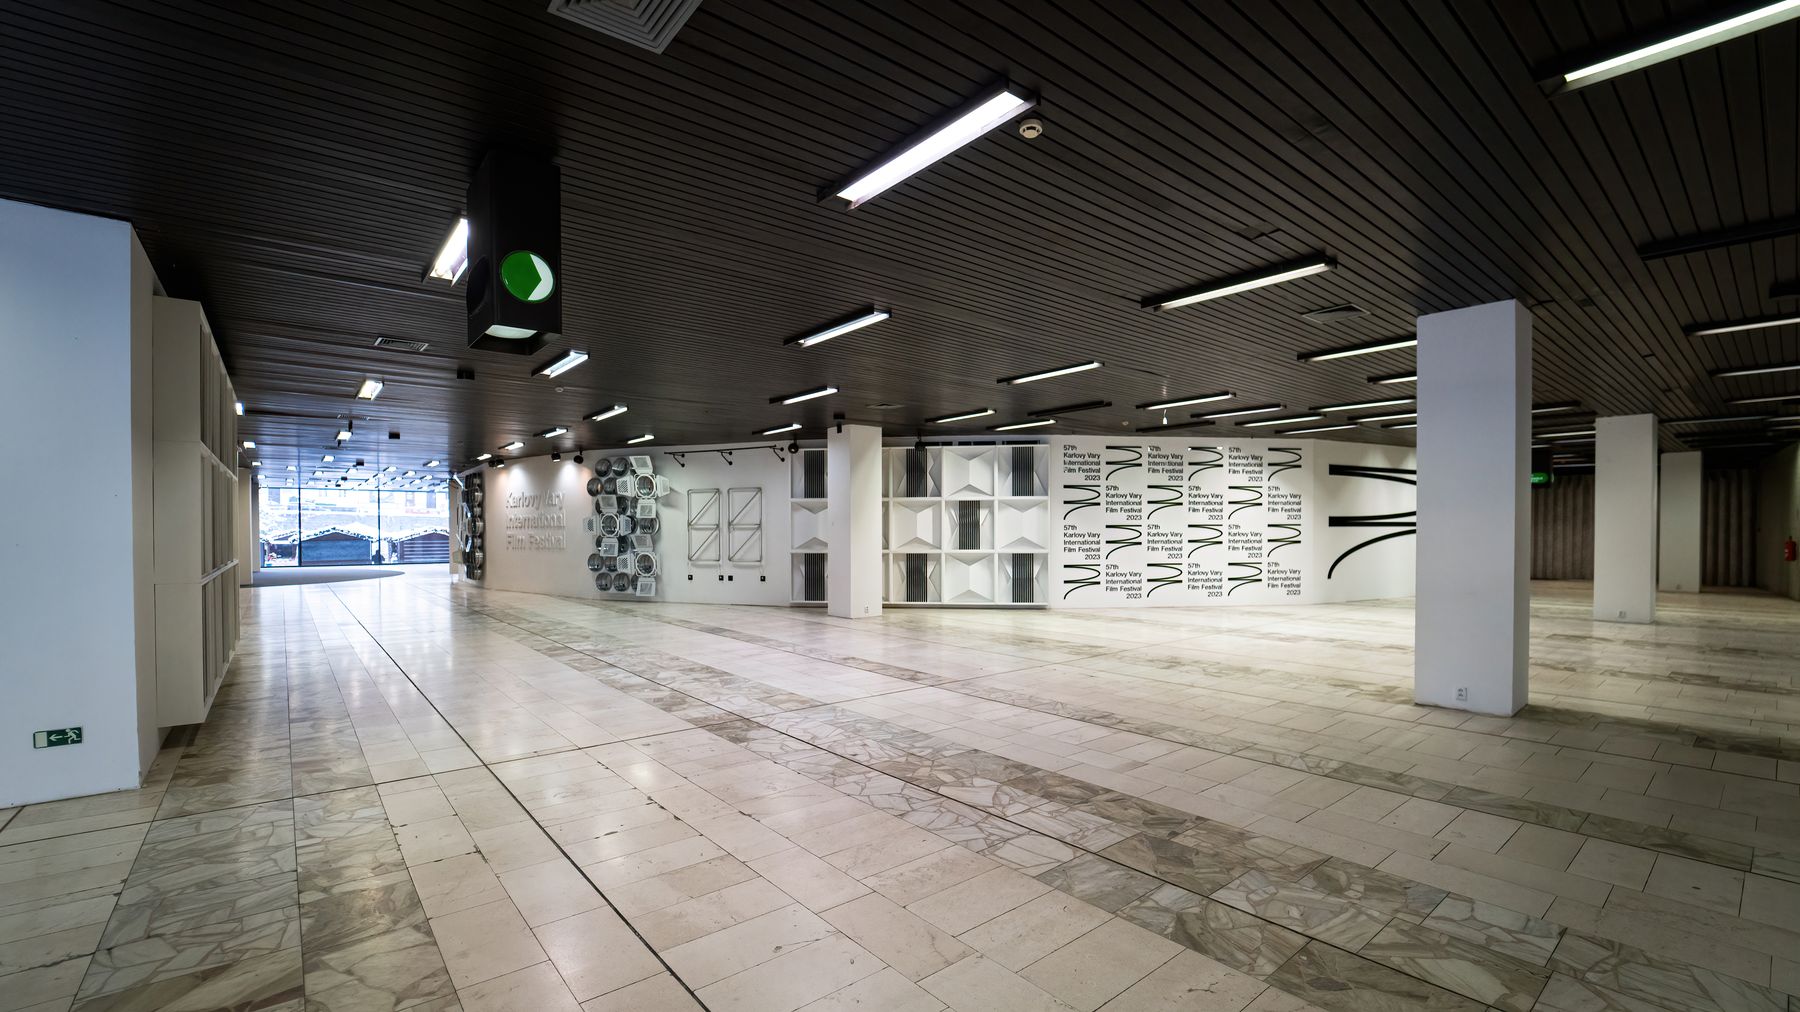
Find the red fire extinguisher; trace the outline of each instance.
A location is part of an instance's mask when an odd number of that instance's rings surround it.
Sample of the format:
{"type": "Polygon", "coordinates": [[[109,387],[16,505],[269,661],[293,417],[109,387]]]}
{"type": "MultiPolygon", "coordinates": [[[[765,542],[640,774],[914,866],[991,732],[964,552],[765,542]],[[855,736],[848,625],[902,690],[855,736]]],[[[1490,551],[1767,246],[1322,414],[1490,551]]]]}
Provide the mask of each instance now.
{"type": "Polygon", "coordinates": [[[1784,561],[1791,562],[1796,561],[1797,551],[1796,540],[1791,536],[1786,539],[1783,548],[1783,553],[1784,561]]]}

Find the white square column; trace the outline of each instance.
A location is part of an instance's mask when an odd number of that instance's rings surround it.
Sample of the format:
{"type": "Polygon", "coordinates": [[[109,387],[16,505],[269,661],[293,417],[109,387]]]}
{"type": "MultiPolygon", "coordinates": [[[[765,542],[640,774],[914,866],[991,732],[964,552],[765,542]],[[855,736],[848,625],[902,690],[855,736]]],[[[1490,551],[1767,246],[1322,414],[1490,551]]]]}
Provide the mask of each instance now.
{"type": "Polygon", "coordinates": [[[1597,621],[1654,623],[1657,576],[1658,521],[1657,426],[1653,414],[1598,418],[1596,424],[1594,616],[1597,621]]]}
{"type": "Polygon", "coordinates": [[[1529,563],[1531,530],[1529,498],[1532,341],[1530,314],[1514,300],[1423,316],[1418,319],[1418,524],[1414,696],[1418,703],[1499,715],[1512,715],[1528,702],[1529,563]]]}
{"type": "Polygon", "coordinates": [[[1657,587],[1658,591],[1696,593],[1700,591],[1702,562],[1702,452],[1695,451],[1661,454],[1658,508],[1658,548],[1657,587]]]}
{"type": "Polygon", "coordinates": [[[882,433],[878,426],[842,424],[827,435],[827,476],[829,543],[827,570],[827,606],[830,616],[851,618],[876,617],[882,613],[883,580],[882,533],[882,433]]]}

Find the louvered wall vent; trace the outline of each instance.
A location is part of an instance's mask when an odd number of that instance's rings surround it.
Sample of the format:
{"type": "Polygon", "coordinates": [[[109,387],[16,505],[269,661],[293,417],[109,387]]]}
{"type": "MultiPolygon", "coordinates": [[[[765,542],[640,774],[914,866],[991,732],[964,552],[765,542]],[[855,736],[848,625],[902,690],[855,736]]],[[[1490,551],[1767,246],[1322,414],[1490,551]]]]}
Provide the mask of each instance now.
{"type": "Polygon", "coordinates": [[[551,0],[548,9],[550,13],[625,42],[661,54],[699,4],[701,0],[551,0]]]}
{"type": "Polygon", "coordinates": [[[372,343],[375,347],[390,350],[412,352],[423,352],[428,346],[428,342],[383,336],[377,336],[372,343]]]}

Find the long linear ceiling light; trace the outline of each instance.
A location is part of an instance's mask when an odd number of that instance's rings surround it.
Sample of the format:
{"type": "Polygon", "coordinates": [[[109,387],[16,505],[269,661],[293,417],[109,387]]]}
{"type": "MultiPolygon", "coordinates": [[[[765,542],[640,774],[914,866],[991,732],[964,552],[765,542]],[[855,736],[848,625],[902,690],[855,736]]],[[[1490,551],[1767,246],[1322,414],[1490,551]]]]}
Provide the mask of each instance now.
{"type": "Polygon", "coordinates": [[[1027,412],[1033,417],[1052,416],[1111,407],[1113,402],[1102,400],[1098,400],[1027,412]]]}
{"type": "Polygon", "coordinates": [[[872,307],[865,312],[850,319],[837,323],[817,332],[802,336],[788,338],[783,344],[809,347],[890,318],[892,314],[887,310],[872,307]]]}
{"type": "Polygon", "coordinates": [[[1337,266],[1333,259],[1321,256],[1288,263],[1275,268],[1211,282],[1202,287],[1145,297],[1141,301],[1142,307],[1158,311],[1165,311],[1330,271],[1337,266]]]}
{"type": "Polygon", "coordinates": [[[1198,395],[1173,400],[1143,403],[1135,406],[1140,410],[1156,411],[1197,404],[1213,402],[1232,398],[1234,394],[1228,391],[1215,393],[1198,395]]]}
{"type": "Polygon", "coordinates": [[[1411,397],[1344,403],[1312,407],[1308,409],[1315,412],[1330,413],[1368,409],[1414,403],[1416,398],[1411,397]]]}
{"type": "Polygon", "coordinates": [[[656,437],[652,434],[647,433],[629,439],[625,442],[629,445],[634,445],[653,440],[656,437]]]}
{"type": "Polygon", "coordinates": [[[1731,399],[1725,403],[1740,405],[1783,402],[1787,401],[1800,400],[1800,393],[1731,399]]]}
{"type": "Polygon", "coordinates": [[[834,394],[838,392],[838,388],[831,386],[825,386],[811,390],[800,392],[789,395],[780,395],[770,398],[770,403],[777,403],[788,405],[834,394]]]}
{"type": "Polygon", "coordinates": [[[1531,409],[1531,414],[1546,414],[1576,412],[1583,410],[1581,403],[1570,401],[1538,405],[1534,405],[1531,409]]]}
{"type": "Polygon", "coordinates": [[[1417,382],[1418,376],[1416,372],[1401,373],[1368,377],[1368,382],[1374,384],[1396,384],[1417,382]]]}
{"type": "Polygon", "coordinates": [[[1035,420],[1010,423],[991,427],[989,431],[1009,431],[1053,424],[1057,421],[1053,418],[1046,418],[1035,420]]]}
{"type": "Polygon", "coordinates": [[[1534,432],[1531,436],[1535,439],[1553,439],[1588,436],[1596,436],[1596,430],[1592,429],[1585,430],[1574,430],[1563,432],[1534,432]]]}
{"type": "Polygon", "coordinates": [[[1727,19],[1655,42],[1598,62],[1561,74],[1560,91],[1568,91],[1588,86],[1745,35],[1800,16],[1800,0],[1780,0],[1727,19]]]}
{"type": "Polygon", "coordinates": [[[1305,434],[1352,429],[1356,427],[1352,423],[1308,428],[1282,430],[1281,435],[1290,435],[1305,434]]]}
{"type": "Polygon", "coordinates": [[[1389,429],[1416,429],[1418,424],[1415,420],[1412,422],[1401,422],[1385,424],[1383,427],[1389,429]]]}
{"type": "Polygon", "coordinates": [[[1711,371],[1709,375],[1714,378],[1724,378],[1766,374],[1789,371],[1800,371],[1800,363],[1785,363],[1765,366],[1741,367],[1715,370],[1711,371]]]}
{"type": "Polygon", "coordinates": [[[990,92],[984,93],[934,128],[837,186],[832,194],[853,209],[1034,106],[1036,97],[1008,82],[990,92]]]}
{"type": "Polygon", "coordinates": [[[502,446],[500,449],[508,452],[517,450],[523,447],[524,444],[520,441],[514,440],[502,446]]]}
{"type": "Polygon", "coordinates": [[[1241,427],[1255,427],[1279,425],[1322,420],[1326,417],[1322,414],[1305,414],[1279,418],[1265,419],[1236,423],[1241,427]]]}
{"type": "Polygon", "coordinates": [[[451,229],[434,260],[426,272],[426,277],[448,281],[453,284],[460,280],[469,263],[468,250],[469,223],[467,218],[459,217],[451,229]]]}
{"type": "Polygon", "coordinates": [[[568,429],[566,427],[556,426],[535,434],[537,438],[552,438],[567,433],[568,429]]]}
{"type": "Polygon", "coordinates": [[[759,431],[757,434],[766,436],[779,434],[797,430],[803,427],[801,423],[795,422],[759,431]]]}
{"type": "Polygon", "coordinates": [[[1096,360],[1039,372],[1000,378],[995,381],[1000,384],[1018,385],[1081,372],[1103,367],[1103,362],[1096,360]]]}
{"type": "Polygon", "coordinates": [[[534,369],[532,375],[550,378],[559,376],[588,360],[589,356],[585,351],[575,350],[570,350],[561,356],[534,369]]]}
{"type": "Polygon", "coordinates": [[[1359,424],[1373,422],[1379,422],[1417,418],[1417,412],[1404,412],[1387,414],[1355,417],[1350,419],[1351,422],[1359,424]]]}
{"type": "Polygon", "coordinates": [[[1414,347],[1419,343],[1415,335],[1402,338],[1392,338],[1362,344],[1296,354],[1296,360],[1302,362],[1317,362],[1414,347]]]}
{"type": "Polygon", "coordinates": [[[932,418],[927,420],[930,424],[945,424],[989,416],[995,413],[994,409],[988,408],[981,408],[965,412],[932,418]]]}
{"type": "Polygon", "coordinates": [[[1286,406],[1282,404],[1265,404],[1239,408],[1223,411],[1201,414],[1196,415],[1201,419],[1214,420],[1258,414],[1265,414],[1269,412],[1283,410],[1286,406]]]}
{"type": "Polygon", "coordinates": [[[1800,324],[1800,314],[1785,314],[1787,315],[1750,319],[1733,322],[1718,322],[1693,325],[1685,329],[1687,336],[1704,336],[1768,328],[1787,325],[1800,324]]]}
{"type": "Polygon", "coordinates": [[[1140,427],[1134,430],[1138,433],[1149,433],[1173,430],[1181,430],[1212,426],[1215,422],[1207,420],[1194,420],[1190,421],[1140,427]]]}
{"type": "Polygon", "coordinates": [[[1661,422],[1665,425],[1691,425],[1765,421],[1770,417],[1766,415],[1740,415],[1736,416],[1707,416],[1684,418],[1666,419],[1661,422]]]}
{"type": "Polygon", "coordinates": [[[626,405],[616,404],[604,410],[588,416],[589,420],[594,421],[602,421],[626,412],[628,409],[626,405]]]}

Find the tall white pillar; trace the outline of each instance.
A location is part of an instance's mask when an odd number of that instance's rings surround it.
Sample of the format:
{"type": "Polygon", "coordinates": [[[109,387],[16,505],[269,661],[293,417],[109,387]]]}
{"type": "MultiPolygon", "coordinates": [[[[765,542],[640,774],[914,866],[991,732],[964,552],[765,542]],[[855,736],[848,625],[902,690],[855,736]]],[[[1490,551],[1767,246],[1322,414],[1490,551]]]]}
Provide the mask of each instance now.
{"type": "Polygon", "coordinates": [[[1596,431],[1594,618],[1599,621],[1653,623],[1657,575],[1657,425],[1653,414],[1597,418],[1596,431]]]}
{"type": "Polygon", "coordinates": [[[880,616],[883,607],[881,428],[875,426],[846,424],[832,430],[827,436],[827,477],[829,542],[827,599],[828,613],[836,617],[856,618],[880,616]]]}
{"type": "Polygon", "coordinates": [[[1702,559],[1702,452],[1695,452],[1661,454],[1658,508],[1658,544],[1657,589],[1661,591],[1696,593],[1700,591],[1702,559]]]}
{"type": "Polygon", "coordinates": [[[1418,525],[1414,695],[1419,703],[1510,716],[1528,702],[1530,413],[1532,378],[1530,314],[1517,301],[1506,301],[1424,316],[1418,319],[1418,525]]]}

